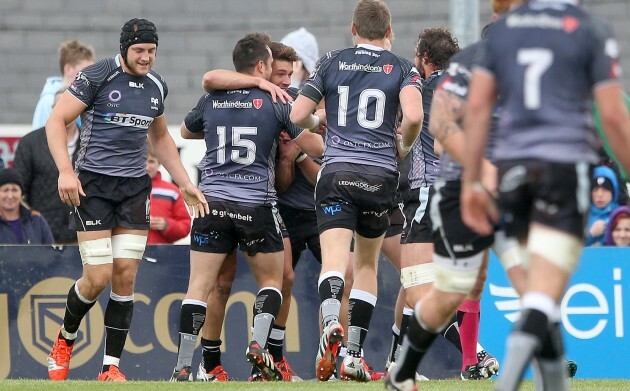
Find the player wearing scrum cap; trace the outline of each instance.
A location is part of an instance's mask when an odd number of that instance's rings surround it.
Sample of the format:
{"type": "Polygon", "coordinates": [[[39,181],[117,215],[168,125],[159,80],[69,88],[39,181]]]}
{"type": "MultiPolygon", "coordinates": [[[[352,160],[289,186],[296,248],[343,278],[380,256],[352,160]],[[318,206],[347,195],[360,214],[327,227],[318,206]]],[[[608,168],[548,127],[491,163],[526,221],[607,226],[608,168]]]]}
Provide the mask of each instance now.
{"type": "Polygon", "coordinates": [[[110,297],[105,314],[106,339],[102,371],[97,378],[102,381],[126,381],[125,377],[118,368],[133,314],[133,289],[140,259],[143,255],[149,228],[149,219],[151,180],[146,171],[146,143],[147,135],[160,161],[179,185],[187,203],[194,206],[196,214],[204,215],[208,207],[203,194],[193,185],[180,161],[176,146],[168,131],[164,110],[164,101],[168,91],[164,80],[152,68],[157,53],[158,39],[155,24],[145,19],[130,19],[122,28],[120,39],[120,55],[97,62],[78,73],[75,80],[56,105],[46,125],[48,143],[59,172],[58,188],[61,200],[72,209],[72,220],[76,226],[84,274],[69,290],[63,324],[48,358],[49,377],[53,380],[65,380],[68,375],[70,358],[81,321],[92,307],[103,290],[111,283],[110,297]],[[79,151],[74,171],[67,150],[66,125],[80,115],[82,119],[79,151]]]}

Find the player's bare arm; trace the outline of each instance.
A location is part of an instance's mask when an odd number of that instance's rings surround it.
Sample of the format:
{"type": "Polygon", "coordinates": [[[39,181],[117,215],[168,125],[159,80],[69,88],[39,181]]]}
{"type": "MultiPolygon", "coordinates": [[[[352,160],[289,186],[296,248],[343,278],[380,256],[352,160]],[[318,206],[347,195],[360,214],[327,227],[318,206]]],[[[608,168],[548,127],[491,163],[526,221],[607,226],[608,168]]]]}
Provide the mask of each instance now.
{"type": "Polygon", "coordinates": [[[595,99],[599,108],[605,134],[617,158],[627,172],[630,167],[630,154],[627,153],[630,149],[630,116],[624,103],[621,87],[616,83],[603,85],[595,89],[594,94],[595,99]]]}
{"type": "Polygon", "coordinates": [[[440,156],[442,154],[443,148],[440,142],[436,139],[434,139],[434,143],[433,146],[436,156],[440,156]]]}
{"type": "Polygon", "coordinates": [[[245,88],[252,88],[256,87],[261,89],[270,93],[274,103],[279,98],[282,103],[292,102],[293,100],[287,92],[278,86],[260,77],[245,74],[230,70],[219,69],[206,72],[203,77],[202,82],[202,87],[206,92],[210,92],[214,90],[229,90],[245,88]]]}
{"type": "Polygon", "coordinates": [[[185,122],[182,122],[181,126],[180,127],[180,135],[185,139],[204,139],[204,132],[200,132],[196,133],[192,132],[186,127],[185,122]]]}
{"type": "Polygon", "coordinates": [[[474,231],[483,235],[490,235],[493,231],[493,222],[498,221],[499,215],[491,196],[481,183],[482,175],[482,160],[487,142],[488,132],[492,109],[496,100],[496,83],[493,76],[483,71],[474,71],[470,86],[466,112],[464,116],[464,125],[466,152],[463,158],[463,169],[461,200],[463,221],[474,231]]]}
{"type": "Polygon", "coordinates": [[[80,181],[74,172],[69,154],[67,148],[67,142],[66,125],[73,121],[85,110],[86,106],[67,91],[65,91],[54,108],[46,124],[46,132],[49,148],[59,172],[58,187],[60,197],[63,202],[70,206],[76,206],[80,205],[79,194],[85,196],[80,181]]]}
{"type": "Polygon", "coordinates": [[[301,150],[311,157],[321,157],[324,152],[324,142],[322,138],[319,134],[315,133],[306,130],[301,133],[293,140],[301,150]]]}
{"type": "Polygon", "coordinates": [[[307,156],[303,161],[296,163],[306,179],[313,185],[315,185],[317,181],[317,176],[321,168],[321,165],[310,157],[307,156]]]}
{"type": "Polygon", "coordinates": [[[462,179],[464,185],[479,182],[481,174],[481,162],[484,155],[487,142],[491,113],[496,101],[497,93],[495,77],[486,71],[478,70],[474,70],[470,85],[467,107],[464,117],[465,144],[467,148],[463,161],[464,170],[462,179]]]}
{"type": "Polygon", "coordinates": [[[400,139],[398,145],[398,158],[402,160],[407,155],[420,133],[423,118],[422,97],[420,91],[414,86],[410,85],[402,89],[399,95],[401,108],[403,116],[399,129],[400,135],[400,139]]]}
{"type": "MultiPolygon", "coordinates": [[[[311,99],[306,97],[307,96],[300,95],[293,104],[290,116],[291,121],[298,127],[306,129],[317,129],[321,123],[326,121],[325,115],[322,118],[322,111],[318,110],[316,113],[317,102],[315,102],[311,99]]],[[[308,154],[314,156],[314,155],[308,154]]]]}
{"type": "Polygon", "coordinates": [[[148,134],[149,140],[156,154],[158,159],[172,176],[174,181],[180,186],[180,190],[187,204],[192,207],[195,217],[202,217],[209,212],[209,207],[204,195],[190,180],[186,171],[182,164],[174,141],[170,135],[166,123],[166,117],[163,115],[154,119],[148,130],[148,134]]]}
{"type": "Polygon", "coordinates": [[[276,190],[279,194],[285,192],[293,181],[295,177],[295,163],[296,159],[302,152],[297,145],[293,142],[288,134],[284,131],[282,131],[278,141],[278,151],[279,157],[276,164],[275,171],[275,184],[276,190]]]}
{"type": "Polygon", "coordinates": [[[442,90],[436,90],[433,96],[433,102],[431,106],[429,129],[430,133],[435,137],[435,141],[450,155],[458,162],[462,163],[462,155],[464,147],[464,135],[460,126],[464,114],[466,103],[464,99],[452,93],[442,90]]]}

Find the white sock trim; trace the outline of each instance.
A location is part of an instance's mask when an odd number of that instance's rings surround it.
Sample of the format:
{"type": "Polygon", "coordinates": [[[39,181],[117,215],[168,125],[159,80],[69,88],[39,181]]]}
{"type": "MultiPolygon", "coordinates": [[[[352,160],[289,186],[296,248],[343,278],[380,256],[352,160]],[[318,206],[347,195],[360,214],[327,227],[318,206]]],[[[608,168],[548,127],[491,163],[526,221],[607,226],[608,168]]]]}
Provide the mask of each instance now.
{"type": "Polygon", "coordinates": [[[319,278],[318,283],[318,288],[322,283],[322,282],[328,278],[333,277],[337,277],[341,279],[344,283],[345,285],[345,280],[344,276],[341,272],[335,271],[327,271],[329,272],[322,273],[319,278]]]}
{"type": "Polygon", "coordinates": [[[115,357],[107,355],[104,355],[103,361],[103,365],[113,365],[119,367],[120,358],[115,357]]]}
{"type": "Polygon", "coordinates": [[[282,301],[282,294],[280,290],[276,288],[272,287],[262,287],[258,292],[259,295],[263,290],[271,290],[276,291],[280,296],[282,301]]]}
{"type": "Polygon", "coordinates": [[[75,340],[78,336],[78,330],[74,333],[70,333],[66,331],[64,327],[62,325],[61,333],[62,337],[68,340],[75,340]]]}
{"type": "Polygon", "coordinates": [[[392,331],[396,336],[400,336],[400,331],[399,327],[395,324],[393,325],[392,326],[392,331]]]}
{"type": "Polygon", "coordinates": [[[369,292],[362,290],[356,289],[352,289],[349,296],[349,299],[357,299],[361,300],[370,304],[374,307],[376,306],[377,298],[376,296],[369,292]]]}
{"type": "Polygon", "coordinates": [[[550,323],[556,322],[560,320],[560,314],[559,307],[553,299],[549,296],[541,292],[526,292],[522,299],[522,309],[535,309],[542,312],[547,316],[550,323]]]}
{"type": "Polygon", "coordinates": [[[207,308],[207,304],[206,302],[194,299],[184,299],[182,302],[182,306],[186,304],[204,306],[202,307],[207,308]]]}
{"type": "Polygon", "coordinates": [[[284,340],[285,334],[285,330],[278,329],[276,328],[272,328],[269,338],[277,340],[284,340]]]}
{"type": "Polygon", "coordinates": [[[112,291],[110,291],[110,298],[115,301],[120,302],[134,301],[134,294],[132,293],[131,295],[125,296],[119,295],[115,293],[112,291]]]}
{"type": "Polygon", "coordinates": [[[78,287],[78,282],[79,281],[75,282],[74,287],[75,292],[80,300],[84,303],[86,304],[90,304],[96,301],[96,299],[91,301],[86,298],[83,296],[81,294],[78,287]]]}
{"type": "Polygon", "coordinates": [[[413,315],[414,311],[413,309],[408,307],[404,307],[403,310],[403,315],[413,315]]]}

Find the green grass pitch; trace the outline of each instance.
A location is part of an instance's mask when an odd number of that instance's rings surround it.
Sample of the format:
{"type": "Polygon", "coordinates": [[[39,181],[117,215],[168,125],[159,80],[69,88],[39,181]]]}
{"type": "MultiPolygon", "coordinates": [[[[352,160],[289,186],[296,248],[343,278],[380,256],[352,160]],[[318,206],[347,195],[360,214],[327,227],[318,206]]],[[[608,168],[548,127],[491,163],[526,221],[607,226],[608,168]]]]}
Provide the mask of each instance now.
{"type": "MultiPolygon", "coordinates": [[[[131,381],[123,384],[107,383],[101,383],[94,381],[77,381],[53,382],[46,380],[0,380],[0,390],[42,390],[51,391],[72,388],[84,390],[125,390],[152,391],[182,389],[190,390],[194,389],[235,390],[254,390],[258,391],[275,390],[298,390],[302,391],[333,390],[385,390],[382,382],[367,383],[333,382],[320,383],[313,381],[307,381],[296,383],[252,383],[237,381],[225,383],[177,383],[146,381],[131,381]]],[[[479,390],[493,390],[494,381],[477,381],[441,380],[418,383],[418,390],[444,391],[479,390]]],[[[581,380],[571,380],[571,390],[605,390],[609,391],[630,390],[630,380],[581,380]]],[[[534,390],[532,381],[525,381],[520,389],[524,391],[534,390]]]]}

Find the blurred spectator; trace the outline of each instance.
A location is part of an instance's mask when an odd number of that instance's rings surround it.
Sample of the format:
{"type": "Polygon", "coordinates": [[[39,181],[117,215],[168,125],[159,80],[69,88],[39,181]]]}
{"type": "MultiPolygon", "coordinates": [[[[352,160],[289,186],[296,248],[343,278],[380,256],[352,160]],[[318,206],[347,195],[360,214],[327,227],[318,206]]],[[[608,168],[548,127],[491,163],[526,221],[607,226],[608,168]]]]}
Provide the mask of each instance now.
{"type": "Polygon", "coordinates": [[[30,210],[21,204],[23,189],[22,180],[18,171],[12,168],[6,168],[0,172],[0,244],[54,244],[53,236],[46,221],[42,216],[35,212],[30,210]]]}
{"type": "Polygon", "coordinates": [[[58,58],[61,76],[52,76],[47,78],[35,110],[32,123],[32,129],[38,129],[44,127],[49,116],[52,111],[52,106],[55,95],[60,88],[69,86],[75,78],[78,72],[87,66],[93,64],[95,57],[93,48],[77,40],[72,40],[61,43],[58,49],[58,58]]]}
{"type": "MultiPolygon", "coordinates": [[[[50,225],[55,242],[59,244],[76,244],[77,240],[76,231],[69,228],[70,216],[70,210],[60,199],[57,187],[59,173],[47,144],[47,137],[44,126],[24,136],[21,140],[15,154],[13,165],[20,173],[23,180],[23,194],[26,201],[31,208],[41,213],[50,225]]],[[[78,149],[79,133],[77,123],[74,121],[66,126],[68,152],[74,164],[78,149]]],[[[67,87],[62,87],[56,94],[52,107],[53,107],[67,87]]]]}
{"type": "Polygon", "coordinates": [[[585,246],[599,245],[603,245],[605,241],[605,230],[611,214],[614,209],[618,207],[617,201],[619,193],[619,187],[617,177],[615,173],[611,168],[604,166],[597,166],[594,171],[591,184],[591,204],[588,219],[585,246]]]}
{"type": "Polygon", "coordinates": [[[5,168],[5,164],[3,159],[2,158],[1,156],[0,158],[0,171],[4,169],[5,168]]]}
{"type": "Polygon", "coordinates": [[[611,246],[617,246],[622,247],[630,246],[630,207],[626,206],[620,206],[613,211],[606,229],[606,239],[605,244],[611,246]]]}
{"type": "Polygon", "coordinates": [[[291,87],[300,88],[304,82],[308,79],[310,73],[314,71],[316,63],[319,58],[319,50],[317,41],[314,35],[303,27],[299,29],[291,32],[281,39],[281,44],[282,43],[295,49],[299,57],[299,60],[294,62],[293,67],[293,73],[291,83],[291,87]]]}
{"type": "Polygon", "coordinates": [[[161,244],[172,243],[188,235],[191,228],[191,219],[189,212],[177,186],[162,180],[159,170],[160,164],[152,149],[149,144],[147,151],[147,173],[152,179],[152,187],[150,199],[151,203],[150,210],[150,227],[147,244],[161,244]]]}

